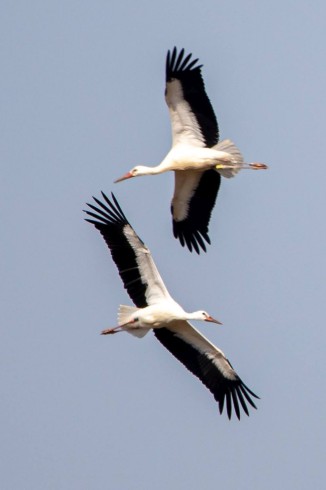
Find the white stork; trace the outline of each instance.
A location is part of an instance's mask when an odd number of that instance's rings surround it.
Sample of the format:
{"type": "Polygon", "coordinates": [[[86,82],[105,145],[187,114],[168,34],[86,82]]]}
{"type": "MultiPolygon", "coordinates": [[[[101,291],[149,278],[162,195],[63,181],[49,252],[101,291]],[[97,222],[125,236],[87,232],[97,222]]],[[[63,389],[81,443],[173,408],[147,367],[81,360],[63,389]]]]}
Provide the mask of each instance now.
{"type": "Polygon", "coordinates": [[[201,65],[197,65],[198,59],[191,60],[192,53],[184,57],[184,48],[178,53],[175,47],[172,52],[168,51],[166,61],[166,83],[165,98],[169,109],[172,128],[172,148],[160,164],[155,167],[137,166],[114,182],[118,182],[137,176],[154,175],[173,170],[175,174],[175,187],[171,207],[174,237],[179,239],[182,246],[186,244],[190,251],[194,250],[199,254],[201,248],[206,251],[205,241],[209,244],[208,226],[220,184],[221,176],[232,177],[241,169],[248,168],[257,170],[268,168],[264,163],[244,163],[242,155],[232,141],[226,139],[218,144],[219,134],[217,121],[211,104],[206,92],[201,73],[201,65]]]}
{"type": "Polygon", "coordinates": [[[234,370],[222,351],[215,346],[190,324],[187,320],[201,320],[209,322],[220,323],[203,310],[190,313],[185,312],[182,307],[173,300],[166,288],[157,269],[149,250],[136,233],[129,223],[113,194],[111,202],[102,191],[104,202],[94,197],[97,207],[92,204],[87,204],[93,211],[84,211],[93,219],[86,219],[100,231],[110,250],[112,256],[128,294],[136,306],[130,306],[120,305],[118,315],[118,327],[102,330],[102,334],[113,334],[121,331],[125,331],[141,338],[152,328],[157,339],[211,391],[219,405],[219,410],[222,414],[225,401],[228,417],[231,418],[233,407],[239,420],[241,408],[249,415],[247,403],[256,408],[252,397],[258,398],[242,381],[234,370]]]}

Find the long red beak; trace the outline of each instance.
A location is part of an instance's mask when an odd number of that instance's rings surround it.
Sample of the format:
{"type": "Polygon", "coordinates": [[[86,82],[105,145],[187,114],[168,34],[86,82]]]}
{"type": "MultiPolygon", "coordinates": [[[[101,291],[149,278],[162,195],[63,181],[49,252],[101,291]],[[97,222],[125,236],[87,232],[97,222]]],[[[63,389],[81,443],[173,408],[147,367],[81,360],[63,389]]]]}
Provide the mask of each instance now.
{"type": "Polygon", "coordinates": [[[221,322],[217,320],[210,316],[208,316],[205,320],[205,321],[210,322],[217,323],[215,324],[224,325],[221,322]]]}
{"type": "Polygon", "coordinates": [[[133,177],[134,176],[130,173],[132,172],[128,172],[121,177],[114,181],[114,183],[117,183],[122,181],[133,177]]]}

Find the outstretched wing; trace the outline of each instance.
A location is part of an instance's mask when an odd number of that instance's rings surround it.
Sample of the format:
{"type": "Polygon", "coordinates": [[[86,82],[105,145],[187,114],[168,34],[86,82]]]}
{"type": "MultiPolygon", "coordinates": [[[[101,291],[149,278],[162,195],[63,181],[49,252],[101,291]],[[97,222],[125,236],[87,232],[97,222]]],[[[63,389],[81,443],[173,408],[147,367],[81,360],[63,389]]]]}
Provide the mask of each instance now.
{"type": "Polygon", "coordinates": [[[160,342],[182,363],[196,376],[200,379],[203,383],[212,393],[219,406],[220,413],[222,413],[225,405],[228,417],[230,419],[234,410],[238,419],[240,420],[241,408],[249,416],[248,404],[256,408],[252,398],[259,398],[242,381],[234,370],[222,351],[213,344],[208,341],[202,334],[186,321],[175,321],[168,324],[168,327],[154,330],[155,335],[160,342]]]}
{"type": "Polygon", "coordinates": [[[91,204],[87,204],[93,211],[85,211],[88,215],[95,219],[87,219],[85,220],[93,224],[101,233],[110,250],[113,259],[117,267],[125,288],[135,305],[140,308],[153,304],[164,299],[172,300],[157,269],[149,250],[130,225],[114,195],[112,193],[112,201],[102,192],[104,202],[94,197],[93,198],[98,206],[91,204]]]}
{"type": "Polygon", "coordinates": [[[182,246],[186,245],[191,252],[193,248],[199,254],[201,249],[206,251],[205,241],[210,244],[210,240],[208,234],[208,227],[212,210],[214,206],[220,185],[221,177],[219,173],[214,170],[208,170],[203,172],[193,171],[189,171],[175,172],[175,185],[174,194],[171,205],[171,211],[173,219],[173,231],[175,238],[179,239],[182,246]]]}
{"type": "Polygon", "coordinates": [[[169,109],[171,120],[173,145],[180,143],[184,143],[202,147],[213,147],[218,141],[219,133],[218,126],[215,114],[209,99],[206,93],[203,79],[201,73],[201,69],[202,65],[197,65],[198,59],[191,60],[192,54],[184,55],[184,48],[178,53],[175,46],[172,52],[168,51],[166,61],[166,84],[165,97],[169,109]]]}

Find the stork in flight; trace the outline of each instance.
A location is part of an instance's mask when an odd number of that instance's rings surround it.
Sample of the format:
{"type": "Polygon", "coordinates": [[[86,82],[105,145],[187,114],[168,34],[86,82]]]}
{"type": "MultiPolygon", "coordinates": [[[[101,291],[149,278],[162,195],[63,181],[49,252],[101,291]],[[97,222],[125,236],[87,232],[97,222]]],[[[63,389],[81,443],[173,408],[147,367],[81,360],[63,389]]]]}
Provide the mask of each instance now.
{"type": "Polygon", "coordinates": [[[86,219],[100,231],[110,251],[126,289],[135,306],[120,305],[118,315],[118,326],[102,331],[102,334],[113,334],[118,332],[125,331],[138,337],[142,337],[152,328],[157,339],[209,389],[218,403],[221,414],[226,403],[227,417],[231,418],[233,408],[239,420],[241,406],[245,413],[249,415],[247,404],[256,408],[252,398],[258,398],[242,381],[234,370],[222,351],[215,346],[190,324],[187,320],[200,320],[208,322],[220,323],[203,310],[190,313],[185,312],[181,306],[173,300],[165,286],[151,255],[150,251],[138,236],[129,223],[113,194],[111,202],[102,191],[103,201],[93,198],[97,206],[88,203],[90,210],[85,211],[92,219],[86,219]]]}
{"type": "Polygon", "coordinates": [[[201,249],[206,251],[205,241],[210,244],[208,229],[211,213],[215,203],[220,184],[221,176],[231,178],[241,169],[266,169],[267,165],[260,163],[245,163],[239,149],[229,140],[225,140],[219,143],[219,130],[215,114],[206,92],[198,59],[191,60],[192,54],[185,56],[183,48],[179,53],[175,47],[172,52],[168,51],[166,61],[166,82],[165,97],[169,110],[172,129],[172,148],[160,164],[155,167],[136,166],[114,182],[119,182],[133,177],[147,175],[154,175],[173,170],[175,174],[175,186],[171,206],[174,236],[179,239],[182,246],[186,245],[190,251],[194,250],[199,254],[201,249]]]}

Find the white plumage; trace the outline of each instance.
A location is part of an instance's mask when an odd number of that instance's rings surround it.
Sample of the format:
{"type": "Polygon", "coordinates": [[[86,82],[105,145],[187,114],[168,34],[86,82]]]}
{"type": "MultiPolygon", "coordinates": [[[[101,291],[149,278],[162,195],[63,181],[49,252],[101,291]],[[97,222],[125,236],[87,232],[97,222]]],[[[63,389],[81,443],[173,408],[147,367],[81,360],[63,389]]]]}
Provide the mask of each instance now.
{"type": "Polygon", "coordinates": [[[218,143],[219,133],[216,117],[206,92],[201,73],[201,65],[197,65],[198,59],[191,60],[191,54],[184,56],[184,48],[178,53],[175,47],[172,52],[168,51],[166,62],[166,87],[165,96],[170,115],[172,131],[172,148],[160,164],[155,167],[137,166],[118,179],[117,182],[137,176],[154,175],[169,171],[175,171],[175,188],[171,206],[174,236],[179,239],[182,246],[186,244],[190,251],[194,250],[199,254],[200,248],[206,251],[205,241],[210,244],[208,229],[211,213],[215,203],[220,184],[220,175],[229,178],[234,176],[239,170],[247,168],[258,170],[267,168],[266,164],[258,163],[245,164],[240,151],[230,139],[218,143]]]}
{"type": "Polygon", "coordinates": [[[249,416],[247,403],[256,408],[252,398],[258,398],[241,380],[221,350],[216,347],[188,322],[188,320],[200,320],[209,322],[220,323],[203,310],[187,313],[169,294],[157,269],[149,250],[130,225],[113,194],[112,201],[102,192],[104,202],[94,198],[97,205],[87,204],[92,210],[85,211],[92,219],[86,219],[100,231],[107,244],[125,287],[135,306],[120,305],[118,316],[118,326],[103,331],[102,334],[113,334],[121,331],[125,331],[141,338],[152,328],[158,340],[181,362],[195,375],[199,378],[212,393],[219,404],[221,414],[225,403],[229,419],[233,409],[240,420],[240,407],[249,416]]]}

